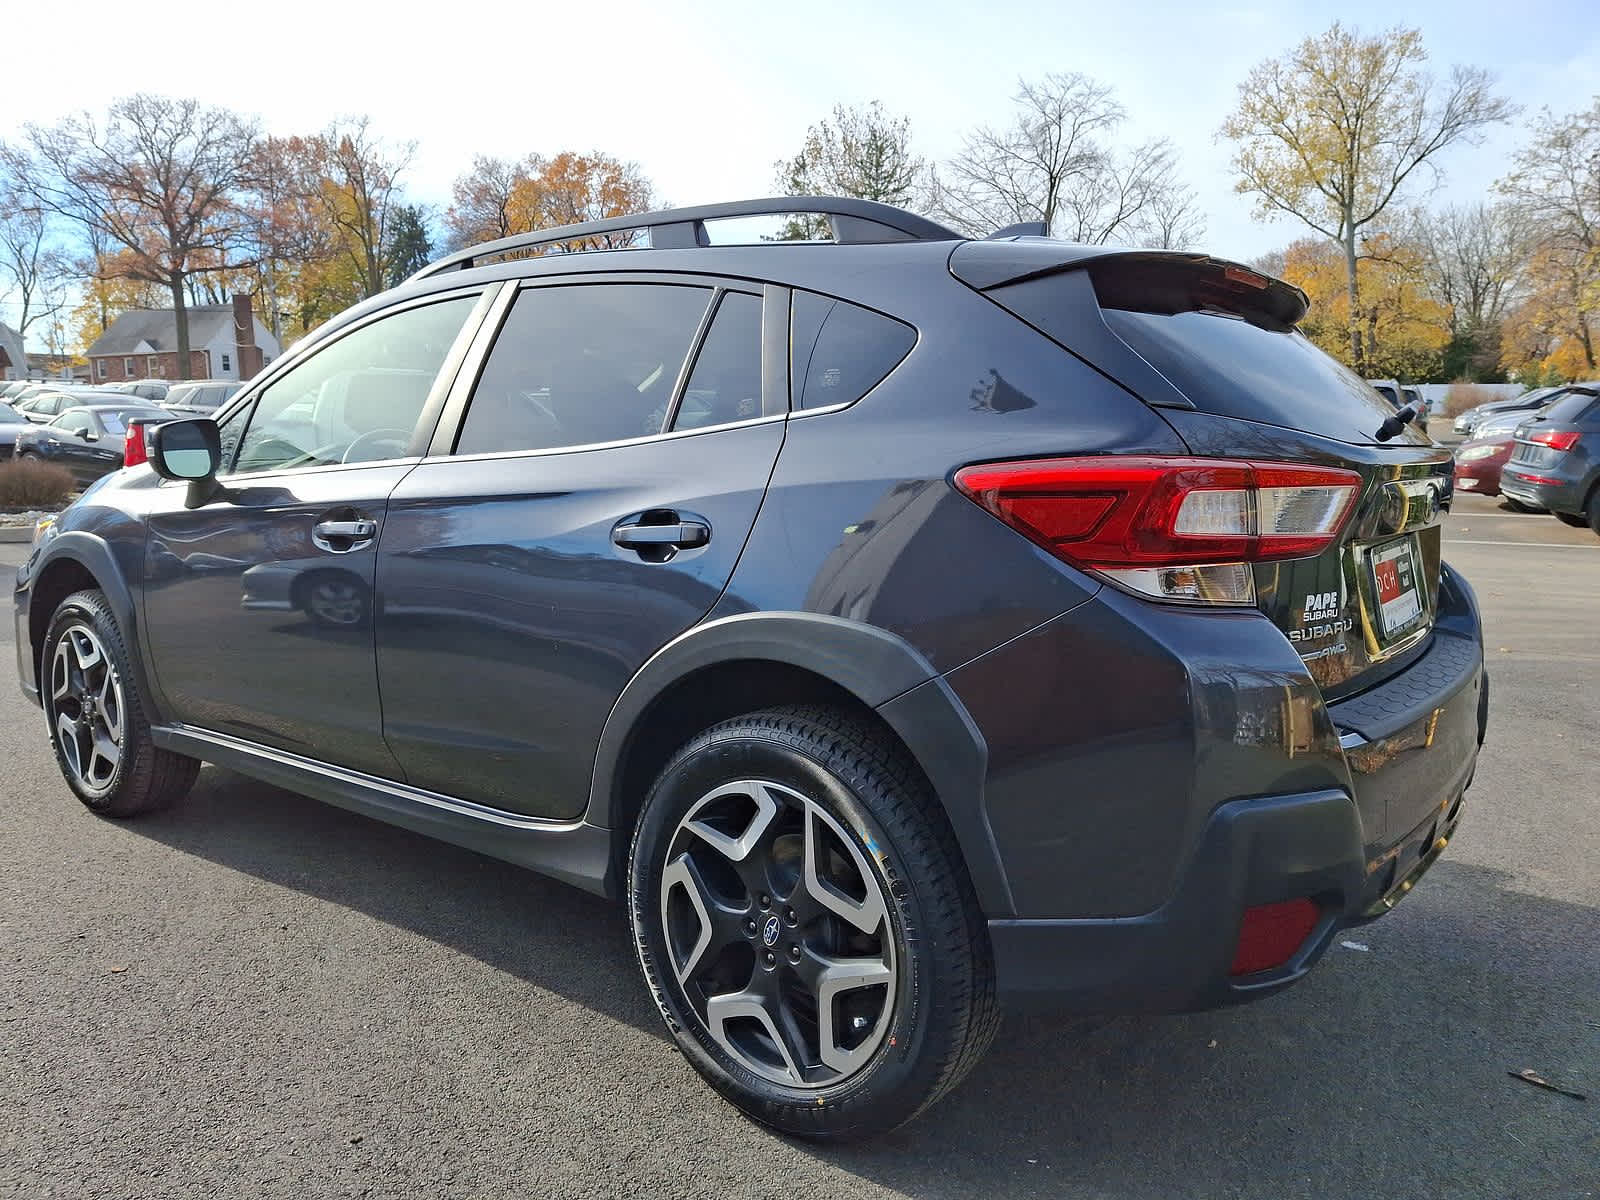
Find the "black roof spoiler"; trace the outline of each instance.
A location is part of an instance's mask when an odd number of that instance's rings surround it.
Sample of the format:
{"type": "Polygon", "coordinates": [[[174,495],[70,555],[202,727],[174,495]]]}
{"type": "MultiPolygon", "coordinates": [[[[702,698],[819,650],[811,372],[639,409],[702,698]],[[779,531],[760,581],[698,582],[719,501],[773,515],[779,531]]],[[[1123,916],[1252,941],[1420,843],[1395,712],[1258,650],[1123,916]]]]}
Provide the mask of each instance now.
{"type": "Polygon", "coordinates": [[[1146,268],[1164,265],[1216,268],[1245,286],[1260,288],[1274,315],[1289,324],[1297,323],[1309,309],[1309,300],[1301,289],[1241,264],[1195,252],[1166,250],[1143,250],[1079,244],[1040,238],[1023,237],[1015,240],[970,242],[957,247],[950,258],[950,270],[955,276],[980,292],[1059,272],[1088,266],[1146,268]]]}

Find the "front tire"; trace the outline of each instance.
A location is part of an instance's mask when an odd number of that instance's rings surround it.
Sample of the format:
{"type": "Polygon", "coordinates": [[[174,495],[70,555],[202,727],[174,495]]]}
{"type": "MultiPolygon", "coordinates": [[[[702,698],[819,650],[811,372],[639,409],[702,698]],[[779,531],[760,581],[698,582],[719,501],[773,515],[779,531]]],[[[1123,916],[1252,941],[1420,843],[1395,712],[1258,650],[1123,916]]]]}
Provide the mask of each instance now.
{"type": "Polygon", "coordinates": [[[629,916],[640,964],[668,1028],[689,1061],[718,1092],[752,1118],[787,1134],[820,1139],[859,1137],[888,1130],[919,1114],[958,1082],[987,1049],[998,1019],[992,958],[984,922],[947,821],[922,776],[893,741],[862,719],[829,707],[774,708],[723,722],[689,741],[662,770],[641,811],[629,853],[629,916]]]}
{"type": "Polygon", "coordinates": [[[71,594],[55,611],[46,633],[39,675],[44,709],[58,766],[75,795],[90,809],[104,816],[124,818],[165,808],[187,793],[194,783],[200,764],[197,760],[155,747],[124,639],[102,592],[86,590],[71,594]]]}

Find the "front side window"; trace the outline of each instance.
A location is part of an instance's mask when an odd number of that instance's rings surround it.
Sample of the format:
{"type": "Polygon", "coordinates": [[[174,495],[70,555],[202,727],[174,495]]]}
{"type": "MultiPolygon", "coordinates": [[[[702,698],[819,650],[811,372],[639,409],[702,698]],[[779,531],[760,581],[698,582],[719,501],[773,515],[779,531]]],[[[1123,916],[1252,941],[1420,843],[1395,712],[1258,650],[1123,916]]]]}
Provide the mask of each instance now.
{"type": "MultiPolygon", "coordinates": [[[[259,394],[238,448],[234,474],[389,460],[405,456],[438,372],[479,298],[463,296],[396,312],[345,334],[285,373],[259,394]]],[[[224,462],[230,431],[224,430],[224,462]]]]}
{"type": "Polygon", "coordinates": [[[883,380],[911,350],[917,333],[906,324],[852,304],[803,291],[793,292],[791,327],[791,381],[796,409],[811,409],[855,402],[883,380]]]}
{"type": "Polygon", "coordinates": [[[594,444],[635,438],[663,432],[675,385],[713,291],[707,287],[620,283],[538,287],[522,290],[508,314],[477,383],[454,451],[458,454],[495,453],[594,444]]]}
{"type": "Polygon", "coordinates": [[[74,435],[90,430],[92,426],[92,421],[87,413],[73,411],[62,415],[50,423],[52,427],[64,433],[74,435]]]}

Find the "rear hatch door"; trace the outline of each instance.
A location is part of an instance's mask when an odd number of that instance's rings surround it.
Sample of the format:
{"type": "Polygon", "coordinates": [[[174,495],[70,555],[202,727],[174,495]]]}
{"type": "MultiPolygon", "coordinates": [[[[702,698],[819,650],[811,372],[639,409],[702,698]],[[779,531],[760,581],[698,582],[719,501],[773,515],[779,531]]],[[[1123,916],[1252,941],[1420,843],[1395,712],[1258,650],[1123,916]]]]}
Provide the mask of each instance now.
{"type": "Polygon", "coordinates": [[[1423,653],[1437,609],[1440,566],[1440,519],[1452,496],[1452,457],[1410,425],[1395,429],[1395,411],[1367,383],[1320,350],[1295,328],[1307,305],[1299,290],[1239,265],[1187,253],[1114,251],[1042,242],[1012,243],[998,252],[967,242],[952,255],[953,272],[1069,350],[1155,405],[1195,454],[1207,457],[1316,464],[1353,470],[1362,477],[1356,507],[1339,541],[1315,557],[1254,565],[1258,607],[1285,633],[1330,701],[1370,688],[1423,653]],[[1003,256],[1015,269],[1009,278],[996,262],[1003,256]]]}

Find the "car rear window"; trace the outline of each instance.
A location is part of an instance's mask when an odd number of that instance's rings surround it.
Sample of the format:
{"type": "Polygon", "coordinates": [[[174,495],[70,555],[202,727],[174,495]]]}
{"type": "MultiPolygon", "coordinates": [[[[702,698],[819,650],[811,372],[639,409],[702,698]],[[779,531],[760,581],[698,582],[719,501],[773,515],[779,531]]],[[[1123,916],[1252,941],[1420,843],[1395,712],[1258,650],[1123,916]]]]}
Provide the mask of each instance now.
{"type": "Polygon", "coordinates": [[[1124,341],[1151,363],[1201,411],[1296,429],[1344,441],[1375,442],[1377,429],[1395,411],[1367,383],[1314,345],[1294,327],[1214,309],[1165,312],[1102,307],[1107,325],[1124,341]]]}
{"type": "Polygon", "coordinates": [[[1586,391],[1573,391],[1562,396],[1540,411],[1539,415],[1542,419],[1563,422],[1576,422],[1585,416],[1596,403],[1596,394],[1586,391]]]}

